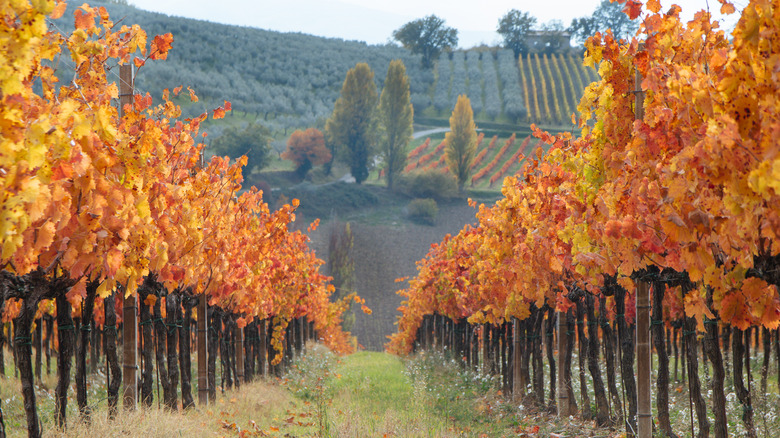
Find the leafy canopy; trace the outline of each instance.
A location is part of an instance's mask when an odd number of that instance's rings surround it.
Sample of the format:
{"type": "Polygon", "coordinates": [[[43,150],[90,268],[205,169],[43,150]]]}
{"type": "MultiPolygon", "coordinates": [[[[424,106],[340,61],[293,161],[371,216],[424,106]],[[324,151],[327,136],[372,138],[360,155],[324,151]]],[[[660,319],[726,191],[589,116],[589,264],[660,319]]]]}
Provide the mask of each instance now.
{"type": "Polygon", "coordinates": [[[393,32],[392,37],[413,53],[422,55],[422,63],[424,67],[429,68],[433,66],[433,62],[440,54],[443,50],[452,48],[458,45],[458,32],[455,28],[445,27],[444,20],[434,15],[430,15],[421,19],[415,20],[410,22],[393,32]]]}
{"type": "Polygon", "coordinates": [[[497,30],[497,33],[502,36],[506,48],[512,49],[515,55],[524,54],[528,52],[527,37],[537,23],[537,19],[526,12],[522,12],[516,9],[512,9],[507,14],[500,18],[497,30]]]}
{"type": "Polygon", "coordinates": [[[458,182],[458,187],[461,192],[465,183],[471,171],[471,165],[475,157],[477,137],[476,128],[473,118],[473,112],[468,97],[464,95],[460,95],[450,118],[450,125],[451,131],[445,135],[445,153],[447,166],[458,182]]]}
{"type": "Polygon", "coordinates": [[[222,135],[217,138],[212,142],[213,154],[222,156],[226,155],[232,158],[238,158],[243,155],[247,156],[246,173],[250,173],[256,166],[259,170],[267,165],[269,161],[271,135],[269,130],[261,124],[253,123],[243,128],[235,127],[227,128],[222,135]]]}
{"type": "Polygon", "coordinates": [[[384,163],[384,168],[388,187],[392,189],[394,179],[402,170],[406,163],[406,149],[412,137],[413,127],[413,109],[410,99],[410,83],[403,63],[400,59],[391,61],[380,98],[378,113],[380,134],[380,150],[384,163]]]}
{"type": "Polygon", "coordinates": [[[281,158],[292,161],[296,166],[296,171],[302,178],[315,165],[323,164],[328,162],[332,159],[332,155],[325,145],[324,135],[321,131],[315,128],[311,128],[304,130],[296,130],[290,137],[287,143],[287,149],[282,153],[281,158]]]}
{"type": "Polygon", "coordinates": [[[342,157],[349,163],[352,174],[358,184],[362,183],[368,176],[368,166],[369,158],[373,156],[376,126],[375,113],[378,99],[376,85],[374,81],[374,73],[366,63],[359,63],[348,71],[340,95],[335,104],[333,112],[325,127],[328,141],[335,146],[342,157]]]}
{"type": "Polygon", "coordinates": [[[638,22],[630,18],[627,14],[623,12],[624,5],[620,3],[607,0],[602,0],[590,17],[582,17],[573,19],[569,29],[574,39],[583,42],[589,37],[597,32],[604,32],[608,29],[611,29],[613,34],[616,38],[628,38],[635,33],[639,26],[638,22]]]}

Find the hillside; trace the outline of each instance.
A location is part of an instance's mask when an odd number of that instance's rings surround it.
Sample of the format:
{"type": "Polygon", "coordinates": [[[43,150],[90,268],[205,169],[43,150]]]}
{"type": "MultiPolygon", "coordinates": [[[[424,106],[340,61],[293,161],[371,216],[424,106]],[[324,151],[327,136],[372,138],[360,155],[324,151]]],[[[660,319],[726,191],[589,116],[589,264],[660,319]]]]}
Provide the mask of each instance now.
{"type": "MultiPolygon", "coordinates": [[[[397,46],[370,46],[362,42],[317,37],[300,33],[284,33],[253,28],[226,25],[148,12],[134,7],[96,0],[89,4],[106,7],[115,23],[140,25],[150,36],[171,32],[175,40],[166,61],[150,62],[139,70],[136,81],[136,91],[151,93],[155,97],[160,96],[163,89],[182,85],[192,87],[201,100],[193,105],[183,99],[184,116],[192,116],[222,104],[223,100],[231,101],[234,110],[233,119],[228,118],[227,123],[259,119],[281,138],[290,133],[290,128],[320,126],[331,112],[347,71],[358,62],[367,62],[374,71],[377,85],[383,83],[389,62],[394,59],[403,59],[410,77],[415,99],[427,92],[433,82],[433,73],[420,68],[420,58],[397,46]]],[[[70,2],[66,13],[52,24],[65,32],[73,29],[73,13],[79,2],[70,2]]],[[[72,78],[68,60],[62,60],[60,78],[72,78]]],[[[209,129],[218,133],[220,126],[210,125],[209,129]]]]}
{"type": "MultiPolygon", "coordinates": [[[[404,60],[410,80],[417,123],[445,126],[458,94],[470,95],[477,121],[498,123],[497,128],[510,133],[526,127],[529,122],[551,127],[565,127],[584,86],[595,78],[595,71],[582,67],[578,56],[571,55],[552,57],[546,67],[547,55],[539,62],[517,62],[510,51],[494,48],[444,53],[433,70],[422,69],[419,56],[393,45],[368,45],[363,42],[317,37],[300,33],[284,33],[253,28],[226,25],[153,13],[130,6],[96,0],[92,4],[106,7],[114,21],[121,24],[139,24],[151,36],[169,32],[173,34],[174,43],[166,61],[150,62],[137,72],[136,90],[160,96],[163,89],[182,85],[192,87],[201,100],[194,104],[183,98],[178,103],[184,106],[184,117],[193,116],[222,104],[223,100],[231,101],[234,111],[223,123],[206,125],[212,135],[218,135],[225,124],[243,124],[258,119],[270,129],[277,140],[284,140],[294,128],[321,127],[331,112],[347,71],[358,62],[367,62],[373,70],[377,87],[382,85],[390,60],[404,60]],[[543,102],[547,94],[550,108],[562,108],[557,113],[538,112],[535,101],[543,102]]],[[[64,16],[50,24],[65,32],[73,29],[73,11],[79,6],[73,1],[64,16]]],[[[64,79],[72,78],[72,63],[64,56],[58,65],[59,76],[64,79]]]]}
{"type": "MultiPolygon", "coordinates": [[[[270,129],[277,140],[284,141],[293,128],[321,126],[329,115],[347,70],[357,62],[367,62],[374,69],[377,86],[382,83],[390,60],[403,58],[412,83],[412,97],[418,126],[446,126],[452,106],[459,94],[469,94],[482,135],[468,190],[499,192],[503,178],[520,170],[520,157],[530,155],[539,142],[528,135],[530,122],[564,130],[585,86],[597,77],[594,70],[583,68],[575,55],[535,55],[515,59],[511,51],[496,48],[443,54],[432,71],[422,70],[419,58],[394,45],[370,46],[363,43],[211,23],[143,11],[133,7],[98,1],[94,4],[105,6],[116,22],[140,24],[150,36],[171,31],[175,41],[167,61],[149,63],[137,72],[136,91],[158,96],[165,87],[191,86],[201,99],[194,104],[183,98],[178,103],[185,106],[185,118],[221,105],[223,100],[231,101],[234,109],[227,119],[206,125],[212,139],[227,125],[259,120],[270,129]]],[[[268,180],[269,173],[246,175],[250,184],[266,180],[272,188],[303,200],[299,215],[309,221],[317,217],[326,219],[336,211],[342,220],[354,221],[357,290],[374,310],[373,316],[358,315],[354,328],[360,342],[369,349],[382,349],[386,336],[394,331],[393,325],[401,299],[394,292],[404,286],[393,282],[398,277],[415,275],[415,261],[424,257],[432,243],[438,242],[448,233],[456,233],[467,223],[474,223],[474,211],[462,200],[440,203],[440,215],[435,227],[412,224],[403,211],[409,199],[388,193],[383,187],[355,187],[337,202],[317,194],[307,197],[305,183],[293,195],[287,191],[291,182],[268,180]]],[[[407,173],[429,169],[444,171],[442,135],[419,140],[409,147],[407,173]]],[[[317,256],[326,261],[328,228],[325,224],[312,237],[317,256]]],[[[63,31],[72,30],[73,3],[63,18],[51,24],[63,31]]],[[[69,78],[69,62],[64,56],[58,70],[61,78],[69,78]]],[[[381,184],[375,169],[369,184],[381,184]]]]}

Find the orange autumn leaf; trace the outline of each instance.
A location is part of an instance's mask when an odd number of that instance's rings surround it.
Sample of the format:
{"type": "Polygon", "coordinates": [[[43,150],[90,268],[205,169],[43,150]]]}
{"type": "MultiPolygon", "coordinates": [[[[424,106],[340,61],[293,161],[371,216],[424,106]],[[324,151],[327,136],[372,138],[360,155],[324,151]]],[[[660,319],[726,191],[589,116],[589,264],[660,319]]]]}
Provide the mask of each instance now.
{"type": "Polygon", "coordinates": [[[733,4],[730,2],[723,0],[719,0],[722,4],[720,9],[720,13],[724,15],[733,14],[736,10],[733,4]]]}
{"type": "Polygon", "coordinates": [[[172,33],[167,33],[163,35],[156,35],[153,40],[151,46],[151,52],[149,57],[154,60],[163,60],[167,59],[168,51],[172,48],[173,38],[172,33]]]}
{"type": "Polygon", "coordinates": [[[95,15],[94,13],[86,4],[79,9],[74,12],[74,21],[76,29],[80,29],[89,30],[95,27],[95,15]]]}
{"type": "Polygon", "coordinates": [[[55,20],[61,18],[63,15],[66,9],[67,5],[65,1],[63,0],[58,0],[57,4],[52,12],[50,16],[50,18],[55,20]]]}
{"type": "Polygon", "coordinates": [[[158,298],[157,296],[153,294],[149,294],[144,301],[144,302],[149,308],[154,307],[155,304],[158,298]]]}

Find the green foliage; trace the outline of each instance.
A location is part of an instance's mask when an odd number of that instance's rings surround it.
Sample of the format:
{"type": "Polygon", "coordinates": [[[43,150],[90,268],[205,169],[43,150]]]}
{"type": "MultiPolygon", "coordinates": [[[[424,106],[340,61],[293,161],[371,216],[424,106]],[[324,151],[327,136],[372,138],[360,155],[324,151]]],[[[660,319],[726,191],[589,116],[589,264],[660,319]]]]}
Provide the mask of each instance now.
{"type": "Polygon", "coordinates": [[[296,211],[304,216],[312,218],[327,218],[334,212],[341,214],[348,211],[372,206],[378,204],[378,197],[368,187],[340,182],[316,186],[306,182],[283,191],[283,195],[290,199],[300,199],[300,205],[296,211]]]}
{"type": "MultiPolygon", "coordinates": [[[[336,288],[335,299],[340,299],[354,292],[355,282],[355,274],[354,259],[352,252],[354,240],[350,224],[335,221],[331,224],[330,231],[328,261],[328,268],[331,276],[333,277],[332,284],[336,288]]],[[[342,326],[345,331],[350,331],[355,320],[355,316],[353,312],[348,310],[344,312],[342,326]]]]}
{"type": "Polygon", "coordinates": [[[375,112],[378,98],[373,72],[366,63],[358,63],[354,68],[349,70],[343,84],[340,97],[336,102],[331,116],[326,123],[325,128],[329,143],[335,146],[338,152],[350,166],[352,174],[358,184],[362,183],[368,176],[368,167],[369,161],[373,156],[376,128],[375,112]]]}
{"type": "Polygon", "coordinates": [[[410,89],[409,80],[403,63],[400,59],[391,61],[380,98],[378,112],[380,153],[383,159],[385,172],[388,188],[392,189],[395,177],[401,172],[406,164],[406,149],[412,138],[413,128],[413,109],[410,99],[410,89]]]}
{"type": "Polygon", "coordinates": [[[304,177],[309,170],[315,165],[319,165],[328,162],[332,159],[332,155],[326,147],[323,133],[315,128],[310,128],[304,131],[302,130],[297,130],[292,134],[287,143],[287,149],[282,153],[281,158],[292,161],[296,166],[296,172],[300,177],[304,177]]]}
{"type": "Polygon", "coordinates": [[[228,128],[223,131],[222,135],[214,139],[211,144],[210,150],[213,154],[222,156],[226,155],[234,159],[246,155],[248,159],[245,171],[246,174],[250,174],[254,168],[262,169],[269,163],[270,157],[270,146],[271,136],[269,130],[262,125],[257,123],[252,123],[243,128],[237,127],[228,128]]]}
{"type": "Polygon", "coordinates": [[[408,214],[411,220],[420,223],[428,225],[435,225],[435,221],[438,214],[438,206],[435,200],[430,198],[423,199],[415,199],[410,202],[408,206],[408,214]]]}
{"type": "Polygon", "coordinates": [[[465,183],[469,178],[471,171],[471,165],[475,157],[477,134],[469,99],[464,95],[460,95],[450,118],[450,125],[451,131],[446,134],[445,139],[446,144],[445,148],[446,162],[451,173],[455,176],[458,186],[458,190],[462,191],[465,183]]]}
{"type": "Polygon", "coordinates": [[[503,37],[505,47],[513,50],[515,57],[522,53],[524,54],[528,52],[527,37],[537,22],[536,18],[532,16],[527,12],[522,12],[516,9],[512,9],[499,20],[497,33],[503,37]]]}
{"type": "Polygon", "coordinates": [[[613,3],[609,0],[602,0],[591,17],[574,18],[568,30],[577,41],[584,44],[585,40],[596,32],[603,32],[610,28],[616,38],[628,38],[635,33],[639,26],[638,21],[632,20],[623,12],[624,5],[618,2],[613,3]]]}
{"type": "Polygon", "coordinates": [[[457,185],[455,180],[451,175],[436,169],[427,169],[429,170],[414,171],[399,178],[398,185],[398,189],[402,192],[414,197],[421,198],[432,198],[440,200],[450,199],[456,196],[458,191],[457,185]]]}
{"type": "MultiPolygon", "coordinates": [[[[170,32],[174,37],[173,48],[164,62],[147,62],[137,73],[135,86],[144,95],[147,91],[157,100],[165,89],[184,85],[185,91],[175,102],[183,106],[182,118],[193,117],[222,105],[224,99],[231,102],[234,111],[226,117],[230,121],[241,118],[245,122],[260,119],[276,138],[287,138],[292,131],[312,127],[322,128],[332,109],[347,71],[359,61],[368,63],[375,71],[378,83],[383,83],[390,60],[403,59],[409,75],[413,102],[426,102],[428,90],[434,81],[432,71],[422,68],[419,56],[395,44],[369,45],[363,42],[319,37],[302,33],[285,33],[243,26],[228,25],[149,12],[134,7],[98,0],[91,0],[89,5],[106,7],[112,17],[123,19],[118,25],[140,24],[147,32],[150,42],[154,35],[170,32]],[[195,103],[190,102],[186,92],[187,86],[191,86],[201,100],[195,103]]],[[[67,11],[60,19],[46,21],[66,32],[74,30],[73,12],[84,2],[68,2],[67,11]]],[[[64,55],[57,66],[57,76],[67,84],[73,77],[72,62],[64,55]]],[[[203,125],[214,138],[219,135],[220,124],[208,122],[203,125]]],[[[108,75],[116,80],[113,72],[108,75]]]]}
{"type": "Polygon", "coordinates": [[[422,63],[425,68],[431,68],[434,61],[443,50],[452,48],[458,45],[458,30],[444,26],[445,21],[435,15],[432,15],[410,22],[393,32],[392,37],[413,53],[422,55],[422,63]]]}

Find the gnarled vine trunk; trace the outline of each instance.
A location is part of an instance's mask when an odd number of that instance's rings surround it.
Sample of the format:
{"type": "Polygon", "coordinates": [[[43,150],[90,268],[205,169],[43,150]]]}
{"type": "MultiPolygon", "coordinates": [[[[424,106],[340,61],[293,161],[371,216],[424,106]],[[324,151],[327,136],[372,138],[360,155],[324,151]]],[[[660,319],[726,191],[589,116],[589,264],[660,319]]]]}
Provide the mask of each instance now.
{"type": "Polygon", "coordinates": [[[178,392],[179,374],[178,353],[177,349],[178,341],[178,328],[180,325],[181,314],[179,302],[179,290],[167,294],[166,301],[166,326],[167,356],[168,376],[170,388],[169,396],[165,401],[166,407],[175,412],[178,408],[178,392]]]}
{"type": "Polygon", "coordinates": [[[174,391],[170,382],[166,360],[167,340],[166,336],[167,332],[165,323],[162,317],[161,304],[162,299],[158,297],[153,308],[153,319],[155,335],[155,354],[157,369],[158,379],[163,388],[163,399],[167,406],[172,397],[171,392],[174,391]]]}
{"type": "Polygon", "coordinates": [[[112,419],[116,417],[119,395],[119,390],[122,380],[121,369],[119,362],[117,351],[117,321],[115,305],[117,292],[115,291],[104,299],[104,349],[106,356],[107,399],[109,412],[109,418],[112,419]]]}
{"type": "Polygon", "coordinates": [[[697,435],[699,438],[708,437],[710,424],[707,418],[706,404],[701,392],[698,368],[698,343],[696,337],[696,324],[695,319],[686,317],[684,322],[683,331],[683,336],[685,344],[689,394],[695,407],[699,428],[697,435]]]}
{"type": "Polygon", "coordinates": [[[753,438],[757,437],[753,419],[752,397],[749,391],[745,386],[743,370],[744,361],[747,356],[745,353],[745,346],[743,343],[743,336],[749,343],[749,332],[744,332],[734,326],[732,337],[733,360],[734,368],[734,386],[738,399],[742,405],[742,418],[748,437],[753,438]]]}
{"type": "Polygon", "coordinates": [[[195,406],[191,384],[192,377],[191,354],[190,344],[191,338],[192,309],[198,304],[198,298],[192,295],[190,291],[185,291],[182,295],[182,305],[184,312],[179,337],[179,351],[181,378],[182,403],[183,409],[188,409],[195,406]]]}
{"type": "MultiPolygon", "coordinates": [[[[607,384],[612,403],[614,414],[613,416],[614,420],[613,424],[619,424],[623,423],[623,413],[621,399],[616,384],[614,340],[615,336],[613,329],[606,317],[606,312],[602,311],[599,316],[599,324],[602,330],[604,346],[607,377],[607,384]]],[[[602,295],[600,298],[600,309],[606,309],[606,298],[602,295]]]]}
{"type": "Polygon", "coordinates": [[[207,310],[208,320],[208,337],[207,335],[208,345],[207,349],[208,357],[208,368],[207,372],[208,384],[208,395],[210,403],[216,402],[216,360],[218,353],[218,344],[222,326],[220,314],[218,308],[209,305],[207,310]]]}
{"type": "Polygon", "coordinates": [[[91,410],[88,405],[87,386],[86,376],[87,372],[86,361],[90,341],[93,322],[93,316],[94,304],[99,284],[99,281],[88,281],[86,287],[86,296],[82,303],[80,334],[81,339],[78,345],[78,351],[76,357],[76,382],[77,402],[82,419],[86,422],[90,422],[91,410]]]}
{"type": "Polygon", "coordinates": [[[153,405],[153,399],[154,363],[155,355],[154,350],[153,325],[152,312],[149,305],[149,296],[154,296],[155,302],[160,299],[155,295],[159,287],[151,276],[147,276],[138,291],[139,318],[140,332],[142,347],[141,353],[143,360],[143,367],[141,373],[141,388],[140,401],[149,408],[153,405]]]}
{"type": "Polygon", "coordinates": [[[64,427],[66,423],[67,393],[70,383],[71,368],[72,362],[71,358],[74,350],[74,322],[71,316],[71,307],[64,292],[56,295],[57,321],[59,347],[57,364],[58,372],[58,381],[55,393],[55,419],[59,427],[64,427]]]}
{"type": "Polygon", "coordinates": [[[604,281],[610,287],[614,288],[614,293],[616,309],[616,317],[618,329],[618,336],[620,347],[620,362],[621,376],[623,383],[628,410],[626,421],[626,431],[628,436],[634,436],[637,430],[637,393],[635,376],[634,371],[634,343],[632,335],[633,331],[633,325],[629,326],[626,322],[625,314],[626,310],[625,305],[626,290],[621,286],[617,284],[615,277],[610,277],[604,281]]]}
{"type": "Polygon", "coordinates": [[[652,338],[658,359],[657,372],[657,389],[656,402],[659,427],[666,436],[671,438],[676,436],[672,429],[670,421],[669,406],[669,361],[666,347],[664,343],[663,306],[663,299],[666,286],[663,282],[657,280],[652,283],[652,309],[651,324],[652,338]]]}

